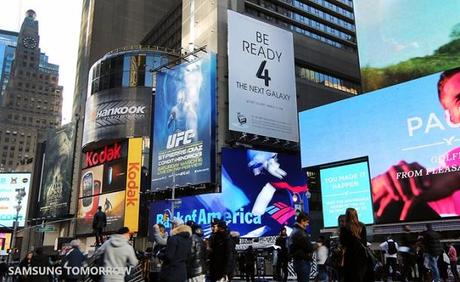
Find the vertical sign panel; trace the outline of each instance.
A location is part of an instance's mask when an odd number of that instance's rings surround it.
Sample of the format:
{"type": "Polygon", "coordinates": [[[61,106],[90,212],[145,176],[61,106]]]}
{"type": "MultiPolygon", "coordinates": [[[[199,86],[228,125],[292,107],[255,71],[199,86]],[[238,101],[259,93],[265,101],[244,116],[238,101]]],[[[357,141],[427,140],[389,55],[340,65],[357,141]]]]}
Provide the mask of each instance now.
{"type": "Polygon", "coordinates": [[[180,187],[206,183],[212,183],[214,166],[215,106],[215,82],[216,62],[215,55],[207,55],[193,62],[180,65],[172,69],[159,73],[157,77],[157,90],[155,100],[155,109],[153,135],[152,170],[152,189],[155,191],[167,189],[176,186],[180,187]]]}
{"type": "Polygon", "coordinates": [[[141,175],[142,147],[142,138],[133,138],[129,139],[128,152],[128,158],[126,188],[125,211],[125,216],[124,225],[129,228],[131,232],[138,232],[139,210],[139,202],[141,175]]]}
{"type": "Polygon", "coordinates": [[[298,134],[294,60],[293,36],[290,32],[229,10],[228,15],[228,54],[229,76],[229,126],[230,130],[249,133],[297,142],[298,134]]]}

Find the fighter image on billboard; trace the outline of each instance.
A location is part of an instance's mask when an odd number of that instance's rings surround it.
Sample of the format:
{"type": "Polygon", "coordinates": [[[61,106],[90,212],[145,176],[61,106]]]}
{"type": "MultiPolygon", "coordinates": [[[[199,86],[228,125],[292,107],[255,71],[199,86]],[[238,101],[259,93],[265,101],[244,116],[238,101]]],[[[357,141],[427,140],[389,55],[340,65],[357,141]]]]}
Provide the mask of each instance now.
{"type": "Polygon", "coordinates": [[[210,54],[191,62],[182,64],[170,69],[159,72],[157,76],[157,86],[155,96],[155,109],[153,121],[152,176],[152,189],[157,191],[170,188],[174,185],[179,186],[210,183],[213,177],[211,169],[214,158],[214,150],[215,96],[215,76],[216,68],[215,55],[210,54]]]}
{"type": "Polygon", "coordinates": [[[181,205],[175,209],[173,216],[171,212],[171,203],[167,201],[156,201],[151,204],[149,217],[151,227],[156,223],[162,223],[169,227],[169,219],[173,217],[181,217],[184,221],[192,220],[201,225],[208,236],[210,233],[210,225],[214,217],[224,219],[231,230],[238,231],[242,237],[252,238],[253,237],[277,235],[281,227],[285,225],[290,226],[294,223],[295,214],[300,210],[308,212],[308,189],[306,183],[306,176],[300,168],[300,161],[298,157],[284,154],[254,150],[248,150],[224,148],[222,152],[223,167],[222,172],[222,192],[186,197],[182,198],[181,205]]]}

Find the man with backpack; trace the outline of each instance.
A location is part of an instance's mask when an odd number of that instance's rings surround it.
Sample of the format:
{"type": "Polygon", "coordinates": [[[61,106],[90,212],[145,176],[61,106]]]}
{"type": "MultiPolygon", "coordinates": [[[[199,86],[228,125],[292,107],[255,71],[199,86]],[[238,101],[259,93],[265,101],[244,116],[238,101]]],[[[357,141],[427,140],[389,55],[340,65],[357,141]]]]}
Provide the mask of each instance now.
{"type": "Polygon", "coordinates": [[[397,281],[397,264],[398,248],[398,244],[390,237],[392,236],[388,236],[386,241],[381,244],[380,245],[381,250],[384,251],[385,261],[385,267],[386,277],[388,278],[390,275],[390,266],[391,268],[391,276],[393,281],[397,281]]]}

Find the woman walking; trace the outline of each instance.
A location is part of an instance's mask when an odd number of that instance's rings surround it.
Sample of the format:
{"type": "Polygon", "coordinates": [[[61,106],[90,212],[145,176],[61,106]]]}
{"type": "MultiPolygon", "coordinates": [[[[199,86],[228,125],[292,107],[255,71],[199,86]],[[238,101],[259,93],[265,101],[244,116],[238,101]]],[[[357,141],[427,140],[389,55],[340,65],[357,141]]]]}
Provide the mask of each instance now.
{"type": "Polygon", "coordinates": [[[346,211],[346,219],[345,226],[340,228],[340,241],[345,250],[344,257],[343,268],[344,282],[373,282],[373,270],[370,266],[369,259],[366,252],[367,239],[366,229],[363,223],[359,222],[357,211],[353,208],[348,208],[346,211]]]}

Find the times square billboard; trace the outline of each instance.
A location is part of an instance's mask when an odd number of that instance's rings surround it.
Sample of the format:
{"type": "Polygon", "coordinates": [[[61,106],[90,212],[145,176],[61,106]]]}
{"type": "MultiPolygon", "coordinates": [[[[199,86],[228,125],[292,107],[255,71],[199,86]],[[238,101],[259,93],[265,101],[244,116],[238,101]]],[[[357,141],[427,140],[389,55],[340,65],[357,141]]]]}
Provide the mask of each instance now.
{"type": "Polygon", "coordinates": [[[29,192],[31,177],[31,173],[21,173],[0,173],[0,227],[12,227],[16,217],[16,206],[18,203],[16,197],[17,193],[18,195],[17,189],[23,189],[25,195],[22,200],[21,205],[22,207],[18,215],[18,226],[24,226],[25,222],[28,204],[29,192]]]}
{"type": "Polygon", "coordinates": [[[73,157],[75,137],[75,123],[70,123],[63,126],[59,129],[51,132],[47,136],[43,167],[42,181],[40,190],[39,209],[39,217],[48,217],[57,218],[66,216],[69,211],[69,205],[73,172],[73,157]]]}
{"type": "Polygon", "coordinates": [[[96,150],[85,152],[78,199],[77,226],[77,234],[87,234],[92,232],[92,221],[98,207],[102,206],[102,211],[106,213],[107,217],[107,226],[104,231],[113,232],[124,226],[129,227],[132,232],[137,232],[138,228],[140,182],[142,146],[142,138],[132,138],[126,141],[110,144],[96,150]]]}
{"type": "Polygon", "coordinates": [[[214,182],[215,144],[215,132],[216,58],[215,54],[209,54],[193,62],[183,64],[159,73],[157,77],[157,85],[155,99],[152,154],[152,191],[165,190],[174,186],[180,187],[214,182]]]}
{"type": "MultiPolygon", "coordinates": [[[[455,69],[442,73],[438,73],[390,87],[302,112],[299,115],[301,143],[301,153],[302,167],[306,168],[363,157],[368,158],[373,210],[376,223],[391,223],[405,221],[420,221],[456,217],[460,215],[460,78],[460,69],[455,69]]],[[[338,193],[346,193],[352,198],[355,187],[353,178],[358,174],[346,174],[336,175],[328,181],[339,180],[332,187],[338,193]]],[[[322,179],[321,186],[325,183],[326,179],[322,179]]]]}
{"type": "MultiPolygon", "coordinates": [[[[241,236],[249,238],[264,236],[273,236],[278,234],[282,226],[292,226],[294,221],[297,210],[309,211],[307,195],[306,174],[300,169],[300,160],[298,156],[264,151],[223,148],[222,153],[222,192],[183,197],[180,206],[174,210],[174,216],[186,221],[192,220],[203,227],[206,236],[210,234],[210,224],[215,217],[226,221],[230,230],[239,232],[241,236]]],[[[171,202],[166,200],[151,202],[149,213],[149,229],[150,239],[152,239],[152,228],[154,224],[161,223],[170,228],[169,220],[172,216],[171,211],[171,202]]]]}

